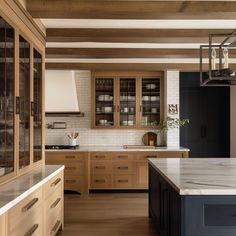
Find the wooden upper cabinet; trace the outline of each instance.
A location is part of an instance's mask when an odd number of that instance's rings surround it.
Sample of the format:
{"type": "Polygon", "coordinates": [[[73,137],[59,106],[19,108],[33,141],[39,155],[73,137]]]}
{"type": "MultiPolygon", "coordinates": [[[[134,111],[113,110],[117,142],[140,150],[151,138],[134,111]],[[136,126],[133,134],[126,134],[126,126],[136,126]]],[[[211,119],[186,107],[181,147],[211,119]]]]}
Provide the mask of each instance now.
{"type": "Polygon", "coordinates": [[[163,72],[144,73],[138,72],[139,73],[131,72],[94,72],[92,75],[92,90],[91,92],[92,96],[91,103],[92,125],[91,123],[92,128],[113,129],[132,129],[151,128],[156,123],[163,119],[163,72]]]}

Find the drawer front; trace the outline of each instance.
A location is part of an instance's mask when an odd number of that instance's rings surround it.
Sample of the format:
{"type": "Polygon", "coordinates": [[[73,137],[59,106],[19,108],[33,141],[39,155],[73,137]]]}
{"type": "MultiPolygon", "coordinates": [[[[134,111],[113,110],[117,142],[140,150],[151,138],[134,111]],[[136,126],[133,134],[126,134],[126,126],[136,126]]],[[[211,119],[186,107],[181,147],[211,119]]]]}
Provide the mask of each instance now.
{"type": "Polygon", "coordinates": [[[28,217],[31,213],[32,212],[40,206],[43,201],[42,200],[43,195],[42,192],[42,188],[40,188],[34,192],[24,199],[19,203],[17,205],[10,209],[8,214],[9,218],[9,228],[11,232],[12,230],[12,229],[24,219],[28,217]]]}
{"type": "Polygon", "coordinates": [[[85,180],[83,176],[76,176],[70,175],[65,177],[64,185],[64,189],[67,190],[77,191],[81,193],[84,193],[86,191],[85,180]]]}
{"type": "Polygon", "coordinates": [[[92,175],[91,178],[91,186],[89,186],[93,189],[104,189],[111,188],[112,186],[112,179],[111,175],[92,175]]]}
{"type": "Polygon", "coordinates": [[[135,169],[136,165],[135,162],[121,161],[117,162],[113,162],[113,170],[115,174],[134,174],[136,169],[136,167],[135,169]]]}
{"type": "Polygon", "coordinates": [[[40,205],[31,212],[29,213],[27,217],[23,218],[20,218],[20,220],[16,226],[9,231],[9,235],[14,236],[18,236],[20,235],[25,236],[23,235],[32,236],[40,236],[44,235],[43,232],[43,222],[42,205],[40,205]]]}
{"type": "Polygon", "coordinates": [[[111,162],[103,161],[92,161],[91,164],[91,173],[94,174],[111,174],[112,170],[112,167],[111,162]]]}
{"type": "Polygon", "coordinates": [[[46,163],[52,161],[57,163],[57,161],[84,161],[88,157],[88,153],[84,152],[66,152],[60,153],[62,152],[57,152],[55,153],[46,153],[46,163]]]}
{"type": "Polygon", "coordinates": [[[168,157],[173,158],[182,158],[183,156],[183,152],[177,151],[164,151],[160,152],[157,152],[157,157],[170,158],[168,157]]]}
{"type": "Polygon", "coordinates": [[[57,175],[55,176],[45,184],[43,188],[44,192],[44,196],[45,200],[49,195],[50,197],[52,193],[59,187],[63,185],[63,171],[62,171],[57,175]]]}
{"type": "Polygon", "coordinates": [[[45,225],[45,236],[47,235],[48,236],[55,236],[60,228],[61,228],[62,222],[63,221],[62,216],[63,212],[62,214],[62,209],[59,208],[51,214],[49,219],[47,221],[45,225]]]}
{"type": "Polygon", "coordinates": [[[135,176],[133,175],[115,175],[114,178],[114,187],[120,189],[129,188],[133,188],[135,185],[135,176]]]}
{"type": "Polygon", "coordinates": [[[94,153],[96,152],[93,153],[93,152],[90,154],[91,160],[103,161],[106,160],[111,160],[111,155],[110,153],[98,152],[94,153]]]}
{"type": "Polygon", "coordinates": [[[82,175],[86,174],[85,163],[83,162],[78,162],[70,163],[72,162],[68,163],[68,162],[64,164],[65,166],[65,167],[64,171],[65,175],[82,175]]]}

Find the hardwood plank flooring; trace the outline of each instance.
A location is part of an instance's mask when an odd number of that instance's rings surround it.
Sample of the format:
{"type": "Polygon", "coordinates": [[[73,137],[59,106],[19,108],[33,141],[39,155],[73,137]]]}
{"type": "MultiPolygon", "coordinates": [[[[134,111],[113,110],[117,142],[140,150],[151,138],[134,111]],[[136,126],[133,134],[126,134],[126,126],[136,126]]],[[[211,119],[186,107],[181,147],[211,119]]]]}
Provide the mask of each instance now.
{"type": "Polygon", "coordinates": [[[65,194],[65,227],[63,231],[58,233],[58,236],[157,236],[157,234],[152,223],[152,220],[148,218],[148,195],[144,193],[139,193],[121,194],[91,194],[88,196],[71,195],[65,194]]]}

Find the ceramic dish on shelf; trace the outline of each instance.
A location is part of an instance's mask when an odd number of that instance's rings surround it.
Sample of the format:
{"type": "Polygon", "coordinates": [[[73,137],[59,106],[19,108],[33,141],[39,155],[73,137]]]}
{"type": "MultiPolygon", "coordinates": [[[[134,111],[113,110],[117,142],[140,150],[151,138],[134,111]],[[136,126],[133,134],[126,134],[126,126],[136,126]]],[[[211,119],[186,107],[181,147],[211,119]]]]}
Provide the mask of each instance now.
{"type": "Polygon", "coordinates": [[[130,126],[134,125],[134,121],[130,121],[124,120],[126,121],[122,121],[122,125],[126,126],[130,126]]]}
{"type": "Polygon", "coordinates": [[[113,109],[113,107],[102,107],[102,112],[107,113],[112,113],[113,109]]]}
{"type": "Polygon", "coordinates": [[[158,96],[151,96],[150,99],[152,101],[159,101],[160,99],[160,97],[158,96]]]}
{"type": "Polygon", "coordinates": [[[150,96],[142,96],[142,100],[145,101],[149,101],[150,100],[150,96]]]}
{"type": "Polygon", "coordinates": [[[136,99],[136,97],[134,96],[128,96],[128,101],[135,101],[136,99]]]}
{"type": "Polygon", "coordinates": [[[99,120],[99,124],[102,125],[106,125],[107,124],[107,120],[99,120]]]}
{"type": "Polygon", "coordinates": [[[147,84],[146,87],[146,89],[151,90],[155,89],[156,88],[156,84],[147,84]]]}
{"type": "Polygon", "coordinates": [[[98,101],[113,101],[113,96],[107,95],[99,95],[98,97],[98,101]]]}

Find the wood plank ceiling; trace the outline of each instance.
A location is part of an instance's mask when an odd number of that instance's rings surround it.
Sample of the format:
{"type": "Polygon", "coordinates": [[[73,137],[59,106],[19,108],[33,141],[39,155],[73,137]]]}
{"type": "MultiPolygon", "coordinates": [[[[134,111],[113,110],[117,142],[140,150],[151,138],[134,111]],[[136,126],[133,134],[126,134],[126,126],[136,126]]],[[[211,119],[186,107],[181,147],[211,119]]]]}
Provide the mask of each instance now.
{"type": "MultiPolygon", "coordinates": [[[[102,70],[155,70],[178,69],[183,71],[188,70],[199,71],[199,45],[208,43],[209,34],[230,33],[236,26],[236,1],[210,1],[198,0],[192,1],[124,0],[55,0],[51,1],[45,0],[27,0],[27,9],[34,18],[40,18],[47,29],[46,68],[55,69],[79,69],[102,70]]],[[[232,49],[230,52],[231,63],[235,66],[236,60],[236,50],[232,49]]],[[[215,43],[223,41],[220,36],[215,43]]],[[[207,58],[207,52],[203,54],[207,58]]]]}

